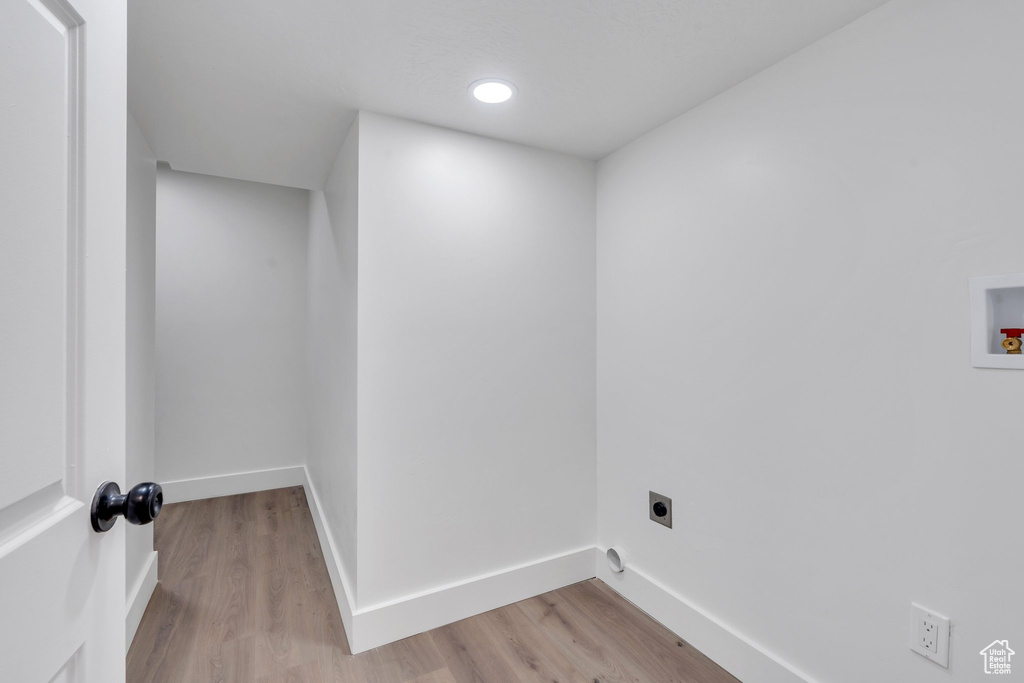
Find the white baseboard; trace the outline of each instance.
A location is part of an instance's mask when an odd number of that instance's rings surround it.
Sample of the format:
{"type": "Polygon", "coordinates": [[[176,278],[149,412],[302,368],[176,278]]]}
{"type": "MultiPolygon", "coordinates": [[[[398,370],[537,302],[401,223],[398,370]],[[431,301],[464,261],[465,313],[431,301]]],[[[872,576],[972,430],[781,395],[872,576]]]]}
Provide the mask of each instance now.
{"type": "MultiPolygon", "coordinates": [[[[603,549],[590,547],[567,552],[368,607],[357,608],[340,553],[322,511],[321,502],[304,465],[283,468],[168,482],[163,485],[165,501],[170,503],[303,485],[352,652],[356,654],[444,625],[597,576],[622,595],[741,680],[762,683],[817,683],[814,679],[674,591],[657,582],[633,564],[619,575],[609,570],[603,549]]],[[[127,638],[129,645],[156,584],[156,556],[154,552],[129,602],[126,619],[127,638]]]]}
{"type": "Polygon", "coordinates": [[[618,593],[692,645],[740,680],[762,683],[818,683],[813,678],[699,607],[691,601],[656,581],[631,564],[621,573],[611,572],[605,555],[606,549],[597,548],[595,552],[596,576],[618,593]]]}
{"type": "Polygon", "coordinates": [[[126,653],[142,620],[143,615],[157,585],[158,553],[153,550],[147,559],[143,570],[137,578],[126,606],[126,653]]]}
{"type": "Polygon", "coordinates": [[[477,577],[386,603],[356,610],[353,617],[354,627],[350,635],[350,644],[355,654],[484,612],[594,577],[594,548],[584,548],[477,577]]]}
{"type": "Polygon", "coordinates": [[[319,498],[305,467],[303,467],[304,489],[328,571],[339,607],[345,631],[351,647],[354,626],[353,615],[354,597],[351,592],[341,556],[334,542],[327,523],[323,515],[319,498]]]}
{"type": "Polygon", "coordinates": [[[595,551],[593,547],[578,549],[494,572],[372,606],[357,608],[344,568],[344,564],[324,516],[321,501],[304,465],[284,468],[168,482],[163,483],[165,502],[170,503],[232,495],[292,486],[303,486],[314,522],[352,653],[358,653],[509,604],[595,577],[595,551]]]}
{"type": "Polygon", "coordinates": [[[305,486],[307,479],[304,465],[288,467],[174,481],[162,483],[165,503],[174,503],[261,491],[294,486],[305,486]]]}
{"type": "MultiPolygon", "coordinates": [[[[339,606],[346,634],[353,633],[353,597],[348,585],[340,555],[324,518],[318,496],[304,465],[289,467],[237,473],[166,482],[162,484],[165,503],[175,503],[298,486],[303,487],[339,606]]],[[[156,577],[154,564],[154,587],[156,577]]]]}
{"type": "Polygon", "coordinates": [[[532,562],[362,609],[356,609],[341,558],[323,515],[319,497],[306,472],[305,490],[340,610],[352,653],[357,654],[419,633],[593,577],[594,573],[594,548],[586,548],[532,562]]]}

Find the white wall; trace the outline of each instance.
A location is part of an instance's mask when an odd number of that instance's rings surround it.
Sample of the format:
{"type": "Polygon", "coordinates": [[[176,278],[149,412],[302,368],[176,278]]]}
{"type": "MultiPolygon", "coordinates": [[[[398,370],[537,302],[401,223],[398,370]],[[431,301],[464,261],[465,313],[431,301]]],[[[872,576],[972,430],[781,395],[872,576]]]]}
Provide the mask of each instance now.
{"type": "Polygon", "coordinates": [[[576,158],[365,112],[359,117],[358,282],[358,604],[363,608],[594,544],[595,470],[595,307],[594,164],[576,158]]]}
{"type": "Polygon", "coordinates": [[[598,167],[598,445],[599,537],[602,544],[623,544],[641,571],[814,679],[833,682],[983,680],[979,651],[996,637],[1024,644],[1024,593],[1019,588],[1024,552],[1006,525],[1019,518],[1024,465],[1020,451],[1019,375],[970,368],[968,276],[1024,270],[1024,194],[1020,189],[1020,159],[1024,157],[1022,3],[1007,1],[897,0],[604,159],[598,167]],[[952,618],[951,670],[947,671],[908,650],[909,603],[913,600],[952,618]],[[647,520],[646,501],[650,488],[674,497],[675,527],[671,532],[647,520]]]}
{"type": "Polygon", "coordinates": [[[309,192],[308,303],[307,344],[310,391],[310,447],[307,466],[311,482],[317,493],[324,518],[340,555],[341,571],[350,590],[354,589],[357,578],[357,410],[356,323],[358,280],[357,246],[358,214],[358,125],[357,121],[351,127],[327,181],[325,191],[309,192]]]}
{"type": "Polygon", "coordinates": [[[156,479],[162,482],[304,464],[308,447],[305,370],[307,192],[300,190],[160,169],[157,187],[157,262],[156,279],[157,388],[156,479]]]}
{"type": "MultiPolygon", "coordinates": [[[[155,435],[155,258],[156,158],[132,117],[129,113],[127,139],[127,217],[126,388],[126,481],[120,483],[124,488],[154,479],[155,435]]],[[[149,597],[145,586],[153,552],[153,527],[126,525],[126,599],[130,602],[137,597],[143,608],[149,597]]],[[[133,637],[137,622],[130,621],[128,638],[133,637]]]]}

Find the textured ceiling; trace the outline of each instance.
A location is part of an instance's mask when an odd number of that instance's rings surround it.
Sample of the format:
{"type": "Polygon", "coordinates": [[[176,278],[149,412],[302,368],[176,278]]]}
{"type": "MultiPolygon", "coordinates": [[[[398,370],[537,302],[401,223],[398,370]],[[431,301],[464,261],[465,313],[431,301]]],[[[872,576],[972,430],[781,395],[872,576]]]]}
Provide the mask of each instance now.
{"type": "Polygon", "coordinates": [[[596,159],[883,4],[885,0],[460,0],[133,0],[129,4],[129,106],[158,156],[178,169],[306,188],[320,188],[356,110],[366,109],[596,159]],[[492,75],[515,82],[519,95],[504,105],[480,105],[467,94],[469,83],[492,75]]]}

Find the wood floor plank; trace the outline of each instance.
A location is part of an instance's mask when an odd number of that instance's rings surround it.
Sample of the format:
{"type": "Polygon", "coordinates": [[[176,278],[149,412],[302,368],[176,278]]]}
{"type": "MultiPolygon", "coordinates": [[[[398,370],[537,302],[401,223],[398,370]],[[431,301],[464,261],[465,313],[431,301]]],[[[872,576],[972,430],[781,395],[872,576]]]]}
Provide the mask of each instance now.
{"type": "Polygon", "coordinates": [[[591,683],[553,642],[546,638],[515,604],[480,615],[479,620],[484,630],[515,674],[517,681],[558,681],[562,683],[591,683]]]}
{"type": "Polygon", "coordinates": [[[333,591],[326,589],[312,594],[310,601],[311,608],[310,617],[313,621],[313,637],[318,646],[316,650],[317,661],[322,675],[327,682],[357,680],[352,673],[353,664],[344,629],[333,591]]]}
{"type": "Polygon", "coordinates": [[[280,496],[277,490],[255,492],[257,493],[250,494],[256,499],[258,508],[257,527],[258,533],[261,535],[279,531],[281,522],[280,518],[282,511],[280,501],[280,496]]]}
{"type": "Polygon", "coordinates": [[[193,502],[179,538],[171,551],[164,554],[163,558],[158,557],[158,561],[166,560],[164,573],[160,580],[174,585],[186,580],[206,574],[210,540],[214,530],[214,502],[207,500],[193,502]]]}
{"type": "Polygon", "coordinates": [[[300,495],[292,510],[293,522],[298,532],[294,539],[298,552],[298,556],[308,590],[318,591],[333,587],[331,580],[324,558],[319,540],[309,507],[301,489],[297,489],[300,495]]]}
{"type": "Polygon", "coordinates": [[[322,683],[322,678],[315,662],[294,667],[275,675],[261,677],[257,679],[258,683],[322,683]]]}
{"type": "Polygon", "coordinates": [[[429,634],[423,633],[388,645],[374,651],[377,660],[376,664],[381,669],[381,677],[386,681],[412,681],[445,668],[445,663],[429,634]]]}
{"type": "Polygon", "coordinates": [[[231,683],[235,681],[255,681],[255,639],[252,635],[218,644],[198,642],[190,656],[185,680],[194,681],[210,681],[214,683],[231,683]]]}
{"type": "MultiPolygon", "coordinates": [[[[163,507],[159,518],[160,524],[154,524],[153,536],[154,549],[163,548],[165,553],[169,557],[173,552],[187,525],[190,517],[191,501],[163,507]]],[[[158,579],[164,579],[165,565],[168,559],[163,556],[158,556],[158,579]]]]}
{"type": "Polygon", "coordinates": [[[402,683],[457,683],[448,669],[444,668],[402,683]]]}
{"type": "Polygon", "coordinates": [[[591,680],[597,680],[603,683],[622,683],[646,681],[646,676],[631,660],[622,658],[611,643],[606,642],[605,636],[593,627],[575,608],[556,592],[551,592],[516,604],[546,635],[560,649],[576,668],[591,680]]]}
{"type": "Polygon", "coordinates": [[[218,644],[254,634],[256,630],[256,617],[251,598],[256,586],[257,546],[255,532],[255,501],[252,497],[235,496],[218,499],[214,509],[214,515],[217,520],[211,542],[218,551],[211,555],[209,568],[205,574],[214,586],[215,598],[210,602],[214,620],[207,628],[207,637],[218,644]]]}
{"type": "Polygon", "coordinates": [[[353,656],[349,650],[337,602],[302,487],[168,505],[156,522],[154,537],[160,559],[160,579],[126,659],[127,683],[502,683],[542,681],[564,683],[668,683],[672,682],[737,683],[734,679],[699,652],[596,580],[564,588],[353,656]]]}
{"type": "Polygon", "coordinates": [[[561,594],[597,629],[652,680],[674,683],[737,683],[735,678],[723,671],[703,655],[677,638],[665,638],[666,630],[626,601],[615,601],[589,582],[582,582],[561,590],[561,594]]]}
{"type": "Polygon", "coordinates": [[[330,675],[326,680],[330,683],[352,683],[356,681],[368,683],[399,683],[395,681],[387,681],[380,670],[374,651],[346,657],[337,663],[337,667],[333,669],[330,675]]]}
{"type": "Polygon", "coordinates": [[[286,671],[317,659],[315,629],[309,617],[311,610],[305,590],[301,571],[296,568],[282,570],[274,570],[262,573],[257,582],[257,591],[259,606],[257,613],[257,676],[280,675],[286,671]]]}
{"type": "Polygon", "coordinates": [[[483,624],[481,616],[475,616],[431,631],[430,636],[442,656],[449,671],[457,683],[514,683],[518,680],[511,666],[502,656],[495,643],[483,633],[483,624]]]}
{"type": "MultiPolygon", "coordinates": [[[[228,683],[255,680],[255,643],[256,639],[254,635],[250,635],[238,639],[225,642],[220,645],[216,656],[213,661],[210,679],[216,683],[228,683]]],[[[205,680],[201,677],[195,680],[205,680]]]]}
{"type": "Polygon", "coordinates": [[[612,630],[616,632],[623,628],[642,634],[652,647],[658,642],[662,643],[660,658],[664,660],[669,656],[678,663],[678,675],[685,681],[687,675],[702,683],[739,683],[736,678],[724,670],[699,650],[647,615],[634,605],[601,581],[595,579],[574,585],[568,595],[578,605],[588,605],[609,616],[608,622],[612,630]]]}
{"type": "Polygon", "coordinates": [[[150,682],[181,680],[183,667],[200,648],[198,642],[203,613],[203,582],[198,580],[184,580],[168,590],[159,584],[143,618],[144,633],[140,633],[140,647],[137,653],[129,652],[127,671],[130,680],[150,682]],[[149,643],[148,649],[142,644],[149,643]]]}

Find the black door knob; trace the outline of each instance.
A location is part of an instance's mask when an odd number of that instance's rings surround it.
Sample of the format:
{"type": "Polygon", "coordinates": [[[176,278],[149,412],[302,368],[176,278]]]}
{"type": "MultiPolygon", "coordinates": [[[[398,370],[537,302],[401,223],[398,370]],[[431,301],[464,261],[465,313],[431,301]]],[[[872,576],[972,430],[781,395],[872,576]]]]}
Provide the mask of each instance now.
{"type": "Polygon", "coordinates": [[[95,532],[104,532],[112,528],[118,516],[124,516],[129,523],[136,525],[143,525],[152,522],[160,513],[163,503],[162,489],[159,484],[148,482],[138,484],[125,494],[121,494],[119,487],[116,483],[107,481],[98,488],[92,502],[91,511],[91,521],[95,532]]]}

